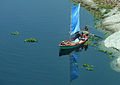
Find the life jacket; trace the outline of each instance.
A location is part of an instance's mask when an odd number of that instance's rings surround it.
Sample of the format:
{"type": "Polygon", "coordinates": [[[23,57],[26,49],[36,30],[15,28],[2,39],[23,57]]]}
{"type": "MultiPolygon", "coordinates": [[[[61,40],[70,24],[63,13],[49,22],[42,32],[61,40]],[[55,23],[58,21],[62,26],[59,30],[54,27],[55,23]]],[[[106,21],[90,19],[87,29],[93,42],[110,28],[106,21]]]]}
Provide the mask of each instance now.
{"type": "Polygon", "coordinates": [[[86,38],[85,34],[81,34],[81,36],[79,37],[84,38],[82,37],[86,38]]]}

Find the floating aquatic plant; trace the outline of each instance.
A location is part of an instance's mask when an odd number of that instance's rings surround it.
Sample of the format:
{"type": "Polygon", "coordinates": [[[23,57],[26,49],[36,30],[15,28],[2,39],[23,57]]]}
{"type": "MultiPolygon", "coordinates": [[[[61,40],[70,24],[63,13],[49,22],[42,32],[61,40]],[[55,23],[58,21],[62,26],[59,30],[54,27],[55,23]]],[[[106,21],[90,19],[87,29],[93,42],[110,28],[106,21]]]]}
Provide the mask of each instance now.
{"type": "Polygon", "coordinates": [[[89,66],[92,68],[95,66],[91,65],[89,66]]]}
{"type": "Polygon", "coordinates": [[[108,34],[109,33],[105,32],[104,35],[108,34]]]}
{"type": "Polygon", "coordinates": [[[88,40],[84,43],[84,45],[88,45],[91,44],[92,41],[88,40]]]}
{"type": "Polygon", "coordinates": [[[113,52],[108,52],[110,51],[99,49],[95,49],[98,51],[100,51],[106,53],[108,55],[113,55],[113,52]]]}
{"type": "Polygon", "coordinates": [[[94,67],[93,65],[85,64],[83,64],[82,67],[85,67],[85,70],[92,71],[94,67]]]}
{"type": "Polygon", "coordinates": [[[24,42],[37,42],[37,40],[33,38],[29,38],[31,39],[25,39],[24,42]]]}
{"type": "Polygon", "coordinates": [[[97,46],[100,46],[101,44],[102,43],[97,43],[97,46]]]}
{"type": "Polygon", "coordinates": [[[89,40],[94,41],[95,40],[99,40],[99,38],[97,37],[90,37],[89,40]]]}
{"type": "Polygon", "coordinates": [[[112,52],[107,51],[106,54],[111,55],[114,53],[112,52]]]}
{"type": "Polygon", "coordinates": [[[93,68],[89,67],[91,68],[87,67],[86,70],[91,71],[93,71],[93,68]]]}
{"type": "Polygon", "coordinates": [[[11,35],[18,35],[19,33],[17,30],[15,33],[11,33],[11,35]]]}
{"type": "Polygon", "coordinates": [[[99,40],[99,38],[97,37],[89,37],[89,39],[83,44],[86,45],[90,45],[94,47],[98,46],[97,45],[91,44],[94,40],[99,40]]]}
{"type": "Polygon", "coordinates": [[[98,22],[95,22],[94,25],[98,25],[98,22]]]}
{"type": "Polygon", "coordinates": [[[88,67],[90,65],[86,64],[83,64],[83,67],[88,67]]]}
{"type": "Polygon", "coordinates": [[[99,38],[97,37],[95,37],[94,40],[99,40],[99,38]]]}
{"type": "Polygon", "coordinates": [[[97,51],[106,52],[106,50],[96,49],[97,51]]]}
{"type": "Polygon", "coordinates": [[[98,45],[90,44],[92,47],[96,47],[98,45]]]}
{"type": "Polygon", "coordinates": [[[89,40],[90,41],[94,41],[94,37],[90,37],[89,40]]]}
{"type": "Polygon", "coordinates": [[[73,63],[73,66],[77,66],[79,64],[77,63],[73,63]]]}
{"type": "Polygon", "coordinates": [[[112,55],[107,56],[111,59],[115,56],[112,55]]]}
{"type": "Polygon", "coordinates": [[[105,38],[109,37],[109,35],[106,35],[105,38]]]}

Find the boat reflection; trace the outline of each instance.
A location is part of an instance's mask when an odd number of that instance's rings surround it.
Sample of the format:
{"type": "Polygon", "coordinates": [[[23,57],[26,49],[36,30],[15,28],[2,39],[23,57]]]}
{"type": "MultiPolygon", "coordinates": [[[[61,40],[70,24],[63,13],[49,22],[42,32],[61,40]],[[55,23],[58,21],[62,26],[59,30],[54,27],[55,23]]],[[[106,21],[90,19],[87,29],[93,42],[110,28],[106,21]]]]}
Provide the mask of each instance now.
{"type": "Polygon", "coordinates": [[[88,48],[88,45],[85,45],[71,49],[60,49],[59,54],[59,56],[68,55],[69,55],[73,52],[80,52],[81,50],[85,50],[85,52],[88,48]]]}
{"type": "Polygon", "coordinates": [[[79,57],[79,55],[75,53],[73,54],[72,54],[69,56],[70,60],[70,82],[72,82],[72,80],[77,79],[79,76],[79,72],[78,63],[79,59],[78,61],[79,57]]]}
{"type": "Polygon", "coordinates": [[[68,55],[69,55],[69,70],[70,68],[69,73],[70,85],[71,83],[71,82],[79,77],[79,67],[78,69],[79,65],[78,67],[79,59],[79,53],[77,53],[83,50],[87,51],[86,50],[88,49],[88,45],[86,45],[72,49],[62,50],[59,51],[59,56],[68,55]]]}

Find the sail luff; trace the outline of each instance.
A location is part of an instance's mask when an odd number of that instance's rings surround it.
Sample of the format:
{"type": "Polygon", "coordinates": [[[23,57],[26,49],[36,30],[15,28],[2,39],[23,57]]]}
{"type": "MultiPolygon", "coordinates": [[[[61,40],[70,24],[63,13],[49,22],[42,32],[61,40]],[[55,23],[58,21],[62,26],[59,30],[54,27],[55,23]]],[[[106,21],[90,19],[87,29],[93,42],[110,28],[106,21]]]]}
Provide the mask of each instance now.
{"type": "Polygon", "coordinates": [[[71,39],[71,17],[72,11],[71,9],[70,16],[70,41],[71,39]]]}

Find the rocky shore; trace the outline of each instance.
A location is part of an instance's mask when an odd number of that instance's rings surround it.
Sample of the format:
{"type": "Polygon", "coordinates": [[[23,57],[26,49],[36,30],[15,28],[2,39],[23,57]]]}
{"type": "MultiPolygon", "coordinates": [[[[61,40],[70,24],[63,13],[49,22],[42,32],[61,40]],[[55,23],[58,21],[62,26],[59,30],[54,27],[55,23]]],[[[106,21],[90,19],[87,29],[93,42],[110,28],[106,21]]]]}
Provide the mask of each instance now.
{"type": "Polygon", "coordinates": [[[81,3],[81,6],[85,8],[87,10],[92,14],[93,14],[96,20],[98,20],[97,24],[96,22],[94,26],[94,27],[98,29],[104,30],[105,31],[110,32],[110,34],[107,38],[106,36],[106,39],[102,41],[103,43],[103,47],[104,45],[105,49],[113,49],[114,52],[115,50],[115,54],[118,54],[116,59],[111,62],[111,66],[113,69],[114,70],[118,72],[120,72],[120,35],[119,37],[120,33],[120,0],[72,0],[74,4],[81,3]],[[98,24],[99,23],[101,24],[98,24]]]}
{"type": "Polygon", "coordinates": [[[111,32],[111,35],[107,37],[104,41],[104,45],[108,48],[114,48],[118,50],[120,50],[120,35],[119,37],[120,33],[120,16],[119,18],[120,14],[120,4],[119,0],[71,0],[75,3],[81,3],[81,6],[85,8],[92,13],[101,24],[101,25],[100,29],[105,30],[111,32]]]}

